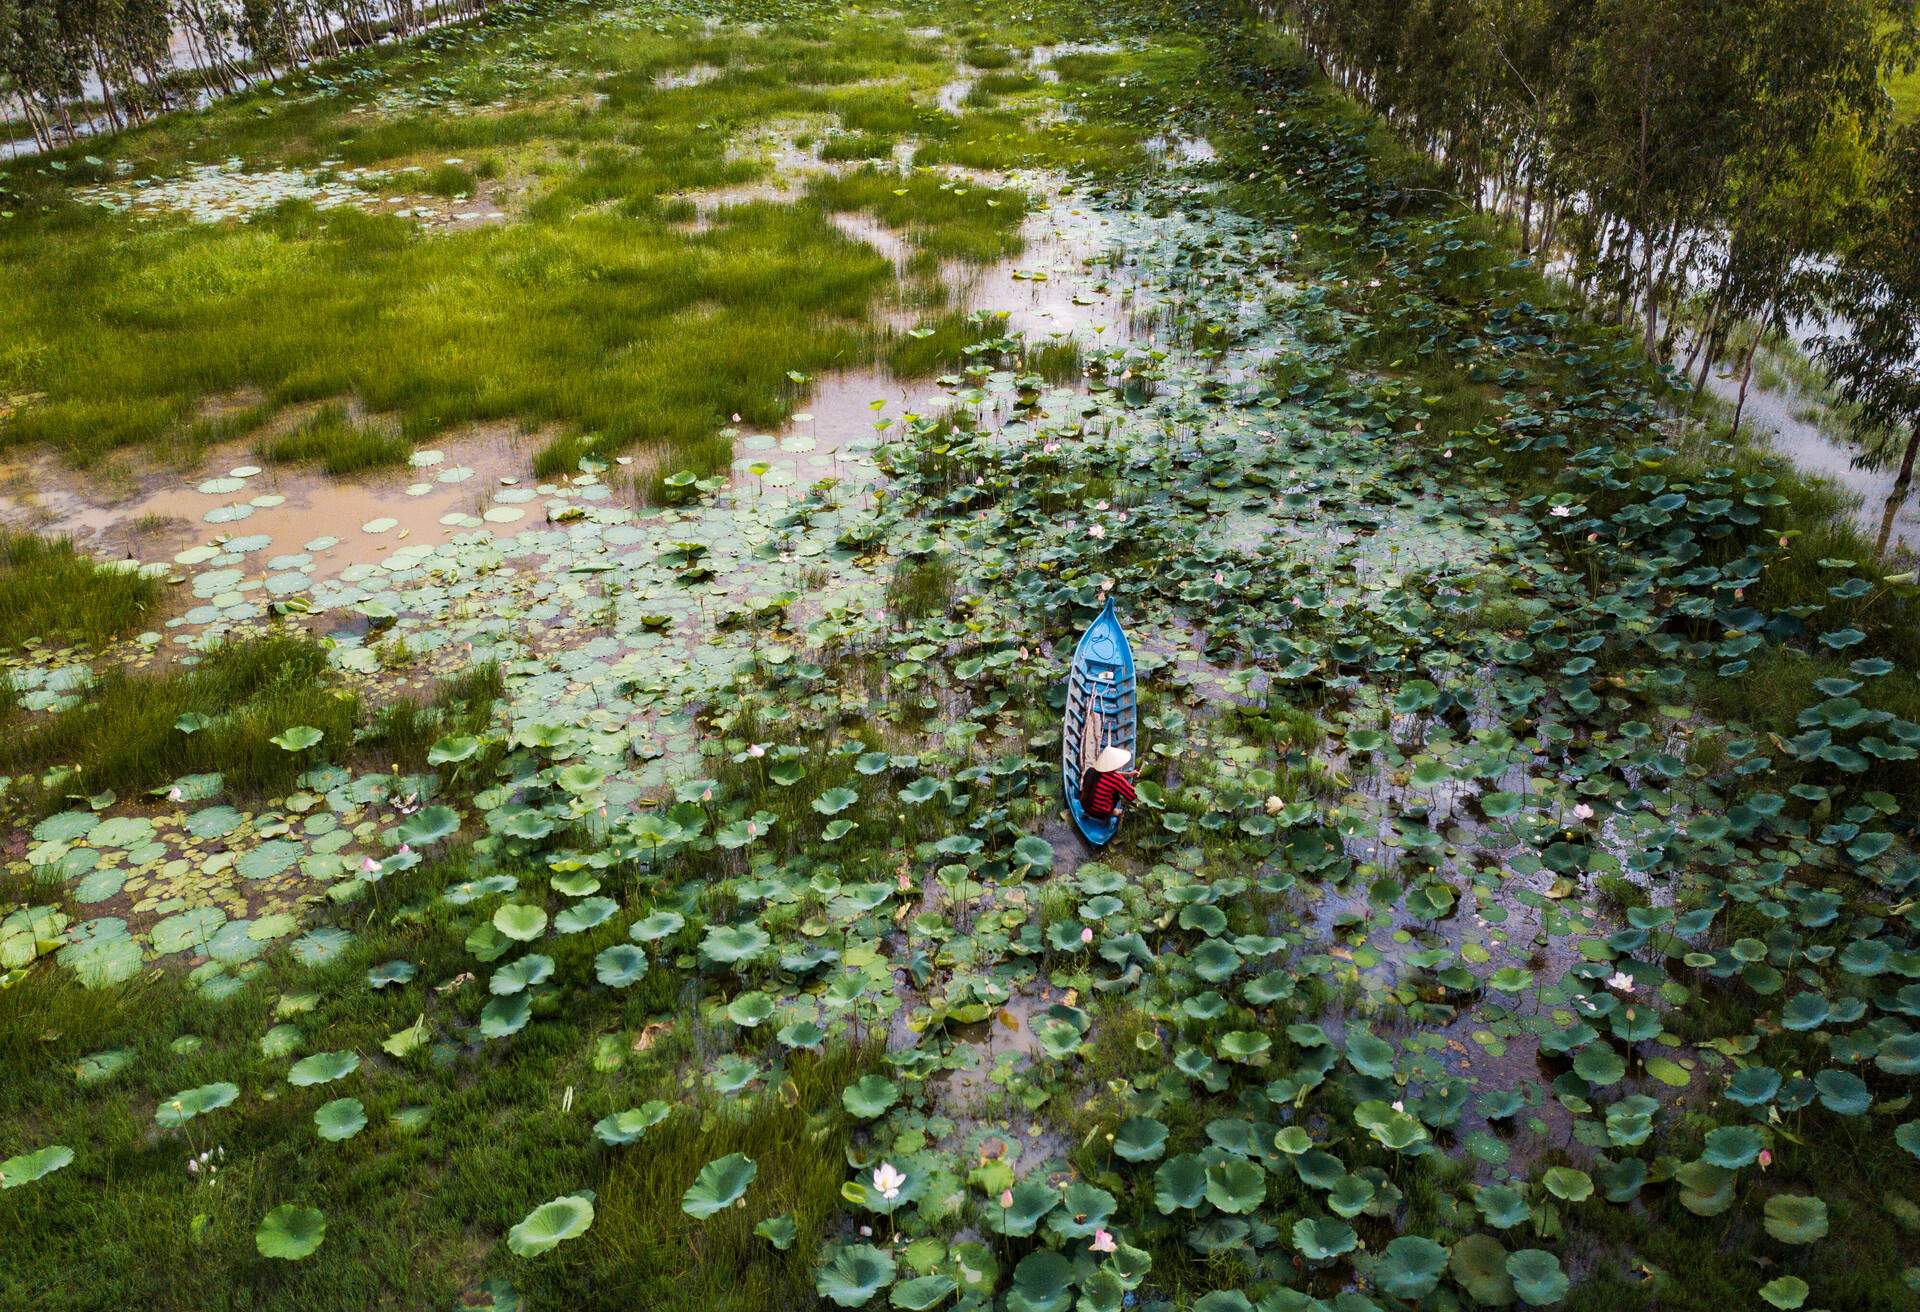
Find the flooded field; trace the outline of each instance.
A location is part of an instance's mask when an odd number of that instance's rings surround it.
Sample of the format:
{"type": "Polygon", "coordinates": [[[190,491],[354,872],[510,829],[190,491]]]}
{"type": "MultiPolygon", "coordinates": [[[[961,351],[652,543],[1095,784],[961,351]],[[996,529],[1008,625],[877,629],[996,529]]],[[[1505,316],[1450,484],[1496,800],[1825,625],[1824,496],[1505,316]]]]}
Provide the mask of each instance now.
{"type": "Polygon", "coordinates": [[[1898,1246],[1862,1244],[1915,1206],[1912,759],[1888,596],[1847,561],[1799,562],[1761,482],[1709,470],[1666,477],[1634,378],[1578,354],[1518,281],[1452,297],[1448,213],[1393,215],[1314,85],[1274,88],[1229,27],[1058,12],[993,23],[941,3],[890,13],[622,4],[537,8],[498,41],[288,114],[232,167],[167,159],[164,133],[100,177],[36,183],[75,252],[161,251],[177,269],[125,260],[70,293],[108,338],[134,411],[44,363],[69,358],[48,276],[13,315],[34,346],[6,359],[0,518],[156,584],[120,637],[83,643],[58,628],[5,654],[0,1033],[28,1073],[0,1104],[0,1214],[18,1235],[0,1291],[50,1305],[599,1307],[1358,1308],[1799,1306],[1890,1307],[1898,1246]],[[1138,801],[1108,848],[1081,839],[1059,796],[1061,679],[1080,630],[1113,598],[1142,677],[1138,801]],[[381,269],[358,288],[233,349],[164,297],[121,311],[86,296],[196,296],[236,314],[349,252],[381,269]],[[1711,693],[1769,669],[1769,643],[1812,683],[1782,724],[1711,693]],[[1418,324],[1468,400],[1365,343],[1385,322],[1418,324]],[[1822,569],[1820,602],[1774,600],[1764,570],[1822,569]],[[188,1244],[201,1256],[174,1284],[141,1259],[188,1244]],[[1838,1240],[1871,1249],[1855,1277],[1836,1271],[1838,1240]],[[234,672],[265,641],[284,670],[234,672]],[[1580,389],[1518,384],[1550,364],[1580,389]],[[411,324],[429,349],[390,359],[411,324]]]}

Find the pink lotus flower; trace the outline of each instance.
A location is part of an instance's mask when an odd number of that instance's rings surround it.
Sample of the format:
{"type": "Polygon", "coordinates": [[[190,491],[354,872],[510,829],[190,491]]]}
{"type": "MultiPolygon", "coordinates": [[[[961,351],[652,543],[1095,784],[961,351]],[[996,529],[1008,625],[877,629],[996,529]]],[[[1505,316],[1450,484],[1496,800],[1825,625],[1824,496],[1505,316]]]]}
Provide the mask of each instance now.
{"type": "Polygon", "coordinates": [[[1573,809],[1573,813],[1576,818],[1584,821],[1593,818],[1594,810],[1590,805],[1583,803],[1578,803],[1573,809]]]}
{"type": "Polygon", "coordinates": [[[1057,452],[1061,448],[1061,443],[1057,441],[1049,441],[1043,444],[1043,453],[1050,454],[1057,452]]]}
{"type": "Polygon", "coordinates": [[[1104,539],[1106,531],[1103,525],[1096,524],[1089,526],[1088,531],[1089,536],[1096,539],[1104,539]]]}
{"type": "Polygon", "coordinates": [[[1093,940],[1093,930],[1089,927],[1083,927],[1080,937],[1083,944],[1090,944],[1093,940]]]}
{"type": "Polygon", "coordinates": [[[1763,1169],[1771,1166],[1773,1158],[1770,1150],[1762,1149],[1759,1154],[1758,1159],[1759,1164],[1763,1169]]]}
{"type": "Polygon", "coordinates": [[[1090,1251],[1105,1253],[1112,1253],[1116,1251],[1117,1245],[1114,1236],[1104,1228],[1097,1228],[1090,1245],[1090,1251]]]}
{"type": "Polygon", "coordinates": [[[1010,1209],[1014,1204],[1014,1199],[1011,1190],[1007,1189],[1002,1192],[999,1201],[1003,1209],[1010,1209]]]}
{"type": "Polygon", "coordinates": [[[747,748],[748,755],[755,758],[759,758],[764,756],[766,752],[766,745],[758,744],[752,744],[747,748]]]}

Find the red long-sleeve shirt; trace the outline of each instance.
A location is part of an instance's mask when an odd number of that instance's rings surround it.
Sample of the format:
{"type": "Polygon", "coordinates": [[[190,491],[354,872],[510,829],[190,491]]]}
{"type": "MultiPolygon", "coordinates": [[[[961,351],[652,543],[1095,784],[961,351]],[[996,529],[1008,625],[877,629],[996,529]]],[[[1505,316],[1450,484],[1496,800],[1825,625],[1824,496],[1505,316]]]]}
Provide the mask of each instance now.
{"type": "Polygon", "coordinates": [[[1120,771],[1104,772],[1092,771],[1086,784],[1083,804],[1089,813],[1100,818],[1110,817],[1122,801],[1131,802],[1136,799],[1135,789],[1130,780],[1120,771]]]}

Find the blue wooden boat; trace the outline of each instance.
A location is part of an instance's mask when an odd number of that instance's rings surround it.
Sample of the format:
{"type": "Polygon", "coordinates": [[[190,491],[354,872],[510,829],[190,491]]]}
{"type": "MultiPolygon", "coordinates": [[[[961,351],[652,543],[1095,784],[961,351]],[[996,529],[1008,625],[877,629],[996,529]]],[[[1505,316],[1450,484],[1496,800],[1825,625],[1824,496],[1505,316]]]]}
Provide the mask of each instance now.
{"type": "Polygon", "coordinates": [[[1082,775],[1105,747],[1118,746],[1137,754],[1138,707],[1135,668],[1130,645],[1109,599],[1077,643],[1068,676],[1062,742],[1063,785],[1068,808],[1079,831],[1094,846],[1104,846],[1118,829],[1119,817],[1097,818],[1086,813],[1082,800],[1082,775]]]}

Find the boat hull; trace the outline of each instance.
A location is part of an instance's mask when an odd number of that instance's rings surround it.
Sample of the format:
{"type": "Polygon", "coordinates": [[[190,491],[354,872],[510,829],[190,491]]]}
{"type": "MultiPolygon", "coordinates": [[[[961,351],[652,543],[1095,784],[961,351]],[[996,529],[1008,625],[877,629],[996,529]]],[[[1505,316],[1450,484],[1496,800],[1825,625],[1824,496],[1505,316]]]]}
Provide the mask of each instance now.
{"type": "Polygon", "coordinates": [[[1112,598],[1079,639],[1068,674],[1062,738],[1062,779],[1068,809],[1078,830],[1087,841],[1097,847],[1106,845],[1118,830],[1119,817],[1096,818],[1086,812],[1081,798],[1081,778],[1093,759],[1104,747],[1118,746],[1137,754],[1138,711],[1136,674],[1131,646],[1115,615],[1112,598]]]}

